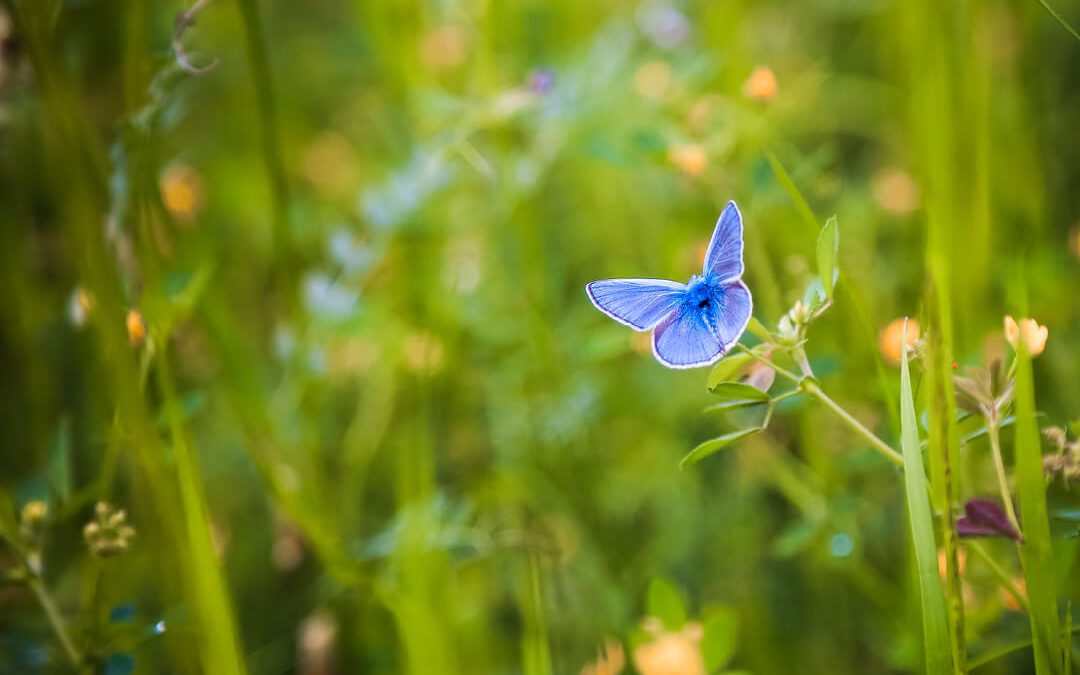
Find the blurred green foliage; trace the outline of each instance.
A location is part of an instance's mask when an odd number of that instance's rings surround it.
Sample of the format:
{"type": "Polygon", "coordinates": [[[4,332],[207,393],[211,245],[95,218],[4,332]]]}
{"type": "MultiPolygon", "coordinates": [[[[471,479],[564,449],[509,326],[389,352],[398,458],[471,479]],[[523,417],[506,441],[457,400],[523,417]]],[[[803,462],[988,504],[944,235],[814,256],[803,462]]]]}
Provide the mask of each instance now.
{"type": "MultiPolygon", "coordinates": [[[[672,626],[698,616],[705,665],[761,673],[880,673],[922,668],[918,589],[899,473],[825,409],[799,397],[779,402],[770,426],[681,471],[678,460],[702,441],[755,423],[744,405],[707,415],[706,371],[666,371],[651,358],[647,342],[594,311],[582,290],[588,280],[622,275],[686,279],[697,268],[719,207],[737,198],[746,219],[746,277],[760,322],[773,327],[824,267],[840,265],[831,310],[812,326],[809,356],[824,389],[878,435],[899,448],[899,372],[879,347],[879,332],[897,316],[920,316],[945,339],[929,365],[980,365],[1007,353],[1001,333],[1005,313],[1031,316],[1050,328],[1046,351],[1031,362],[1040,427],[1080,419],[1080,97],[1080,45],[1035,2],[910,0],[517,2],[210,2],[191,7],[134,0],[5,0],[0,9],[0,496],[0,574],[0,673],[74,673],[67,651],[107,673],[578,673],[612,635],[630,650],[651,638],[641,622],[651,612],[672,626]],[[121,556],[93,557],[82,537],[98,500],[123,508],[136,534],[121,556]],[[43,527],[20,533],[16,512],[34,499],[49,504],[43,527]],[[816,225],[838,214],[839,250],[818,244],[816,225]]],[[[1022,573],[1013,543],[993,539],[961,564],[967,642],[977,673],[1034,673],[1028,617],[1003,588],[1022,573]]],[[[1050,537],[1045,554],[1061,618],[1080,597],[1076,489],[1057,479],[1047,487],[1050,537]]],[[[957,453],[951,507],[998,489],[985,437],[961,444],[941,416],[928,421],[930,441],[957,453]]],[[[945,382],[913,373],[915,395],[936,402],[945,382]]],[[[1080,18],[1074,2],[1056,8],[1075,26],[1080,18]]],[[[1024,427],[1030,481],[1034,430],[1024,427]]],[[[1003,434],[1010,467],[1014,434],[1003,434]]]]}

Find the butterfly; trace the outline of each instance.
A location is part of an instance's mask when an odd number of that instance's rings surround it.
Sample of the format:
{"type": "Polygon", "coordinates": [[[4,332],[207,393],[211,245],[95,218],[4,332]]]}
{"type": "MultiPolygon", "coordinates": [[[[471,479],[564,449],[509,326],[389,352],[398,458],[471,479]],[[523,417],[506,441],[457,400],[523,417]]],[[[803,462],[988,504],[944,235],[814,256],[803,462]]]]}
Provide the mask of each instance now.
{"type": "Polygon", "coordinates": [[[748,324],[752,313],[752,295],[741,278],[744,270],[742,217],[734,201],[729,201],[719,217],[705,256],[702,274],[692,276],[686,284],[662,279],[613,279],[594,281],[586,285],[586,292],[594,305],[602,312],[617,321],[638,331],[652,331],[652,350],[658,361],[666,367],[684,369],[709,365],[723,357],[738,341],[748,324]]]}

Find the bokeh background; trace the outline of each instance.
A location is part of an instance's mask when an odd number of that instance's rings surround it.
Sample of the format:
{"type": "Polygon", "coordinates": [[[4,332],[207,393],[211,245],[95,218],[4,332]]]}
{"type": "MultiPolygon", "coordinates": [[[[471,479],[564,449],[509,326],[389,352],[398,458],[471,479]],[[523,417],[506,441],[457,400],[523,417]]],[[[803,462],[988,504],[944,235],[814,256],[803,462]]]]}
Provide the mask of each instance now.
{"type": "MultiPolygon", "coordinates": [[[[1002,318],[1022,297],[1051,337],[1035,364],[1037,402],[1048,424],[1080,419],[1080,45],[1034,0],[709,1],[217,1],[190,6],[134,0],[7,0],[0,5],[0,480],[9,506],[44,499],[50,509],[41,558],[44,581],[83,649],[111,673],[579,673],[614,638],[632,671],[651,579],[667,578],[693,618],[726,617],[724,669],[761,673],[881,673],[918,671],[920,635],[899,475],[823,409],[795,398],[784,403],[770,429],[684,471],[677,462],[692,446],[733,426],[731,420],[703,414],[707,370],[669,371],[652,360],[647,340],[597,313],[582,291],[587,280],[616,276],[688,277],[697,270],[719,208],[736,198],[746,219],[746,276],[760,321],[773,326],[815,276],[813,215],[839,217],[841,278],[835,307],[812,329],[808,351],[826,389],[887,441],[897,439],[897,372],[878,342],[889,321],[922,312],[928,231],[945,238],[958,363],[975,364],[1003,351],[1002,318]],[[100,499],[124,509],[137,534],[127,553],[103,561],[89,555],[81,531],[100,499]]],[[[15,583],[0,587],[0,673],[72,672],[34,594],[15,583]]],[[[1027,620],[976,560],[966,572],[972,654],[986,655],[1029,637],[1027,620]]],[[[1063,600],[1077,599],[1076,491],[1050,487],[1063,600]]],[[[1023,647],[977,672],[1033,673],[1023,647]]],[[[1009,575],[1019,573],[1009,542],[988,542],[1009,575]]],[[[994,490],[992,472],[966,477],[969,494],[994,490]]],[[[1057,9],[1076,26],[1080,5],[1060,0],[1057,9]]]]}

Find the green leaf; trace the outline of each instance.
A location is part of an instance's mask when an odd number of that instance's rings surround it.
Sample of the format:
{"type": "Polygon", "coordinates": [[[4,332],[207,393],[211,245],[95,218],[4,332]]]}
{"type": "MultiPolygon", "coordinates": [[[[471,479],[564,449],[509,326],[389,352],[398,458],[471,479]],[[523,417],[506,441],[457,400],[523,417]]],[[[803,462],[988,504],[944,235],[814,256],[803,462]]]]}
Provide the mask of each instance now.
{"type": "Polygon", "coordinates": [[[927,481],[923,464],[906,350],[902,350],[900,411],[901,423],[901,444],[905,468],[904,475],[910,525],[917,567],[922,615],[925,659],[927,675],[950,675],[953,670],[953,663],[948,620],[938,567],[933,520],[929,499],[927,481]]]}
{"type": "Polygon", "coordinates": [[[836,217],[831,216],[820,231],[817,242],[817,260],[819,277],[826,297],[831,300],[838,275],[837,260],[839,241],[838,223],[836,217]]]}
{"type": "Polygon", "coordinates": [[[710,609],[705,615],[703,622],[703,635],[701,645],[701,651],[705,667],[707,672],[714,672],[726,666],[731,660],[735,653],[737,644],[737,616],[734,608],[727,606],[717,606],[710,609]]]}
{"type": "Polygon", "coordinates": [[[761,427],[752,427],[720,436],[704,442],[697,446],[686,455],[680,462],[680,467],[683,468],[692,465],[714,453],[728,446],[737,441],[747,437],[761,430],[761,427]]]}
{"type": "Polygon", "coordinates": [[[722,383],[737,380],[745,374],[753,364],[753,357],[744,352],[722,358],[710,372],[707,381],[707,388],[711,391],[718,385],[722,383]]]}
{"type": "Polygon", "coordinates": [[[680,630],[686,622],[686,609],[681,595],[671,583],[661,578],[653,578],[649,585],[647,593],[647,614],[661,620],[667,630],[674,631],[680,630]]]}
{"type": "Polygon", "coordinates": [[[707,411],[715,411],[733,409],[763,404],[770,401],[769,394],[748,384],[736,382],[722,382],[711,389],[711,393],[721,401],[706,408],[707,411]]]}
{"type": "Polygon", "coordinates": [[[764,341],[768,342],[772,340],[772,334],[757,318],[752,316],[747,326],[747,330],[752,334],[764,341]]]}
{"type": "Polygon", "coordinates": [[[1042,454],[1036,413],[1031,362],[1021,339],[1016,354],[1015,425],[1015,475],[1024,539],[1020,549],[1021,558],[1030,606],[1030,617],[1036,673],[1046,675],[1060,672],[1059,666],[1062,662],[1063,644],[1056,601],[1055,572],[1046,502],[1046,483],[1042,469],[1042,454]]]}
{"type": "Polygon", "coordinates": [[[826,305],[829,299],[822,285],[820,278],[814,278],[808,285],[804,292],[803,303],[806,305],[811,316],[815,315],[820,309],[826,305]]]}

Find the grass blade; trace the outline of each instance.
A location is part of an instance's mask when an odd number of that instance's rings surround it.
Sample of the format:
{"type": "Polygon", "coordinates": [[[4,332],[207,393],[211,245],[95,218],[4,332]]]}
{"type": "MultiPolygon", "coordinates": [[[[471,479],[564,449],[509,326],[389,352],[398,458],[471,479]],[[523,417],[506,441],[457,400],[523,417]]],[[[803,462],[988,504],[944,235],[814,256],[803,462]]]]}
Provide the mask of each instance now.
{"type": "Polygon", "coordinates": [[[820,226],[818,221],[807,201],[775,154],[769,150],[767,158],[773,171],[781,185],[788,194],[795,206],[800,216],[808,226],[812,227],[813,231],[818,231],[820,226]]]}
{"type": "Polygon", "coordinates": [[[922,615],[926,671],[928,675],[945,675],[952,672],[952,653],[950,643],[949,627],[938,568],[933,519],[928,494],[927,481],[923,464],[906,350],[904,350],[901,367],[901,396],[900,400],[901,444],[905,467],[905,490],[912,536],[916,558],[922,615]]]}
{"type": "Polygon", "coordinates": [[[1059,665],[1063,651],[1057,607],[1048,514],[1046,508],[1046,483],[1042,468],[1042,454],[1036,416],[1031,362],[1021,339],[1017,352],[1015,400],[1016,423],[1015,432],[1015,474],[1024,538],[1020,551],[1028,592],[1036,671],[1040,675],[1046,675],[1061,672],[1059,665]]]}

